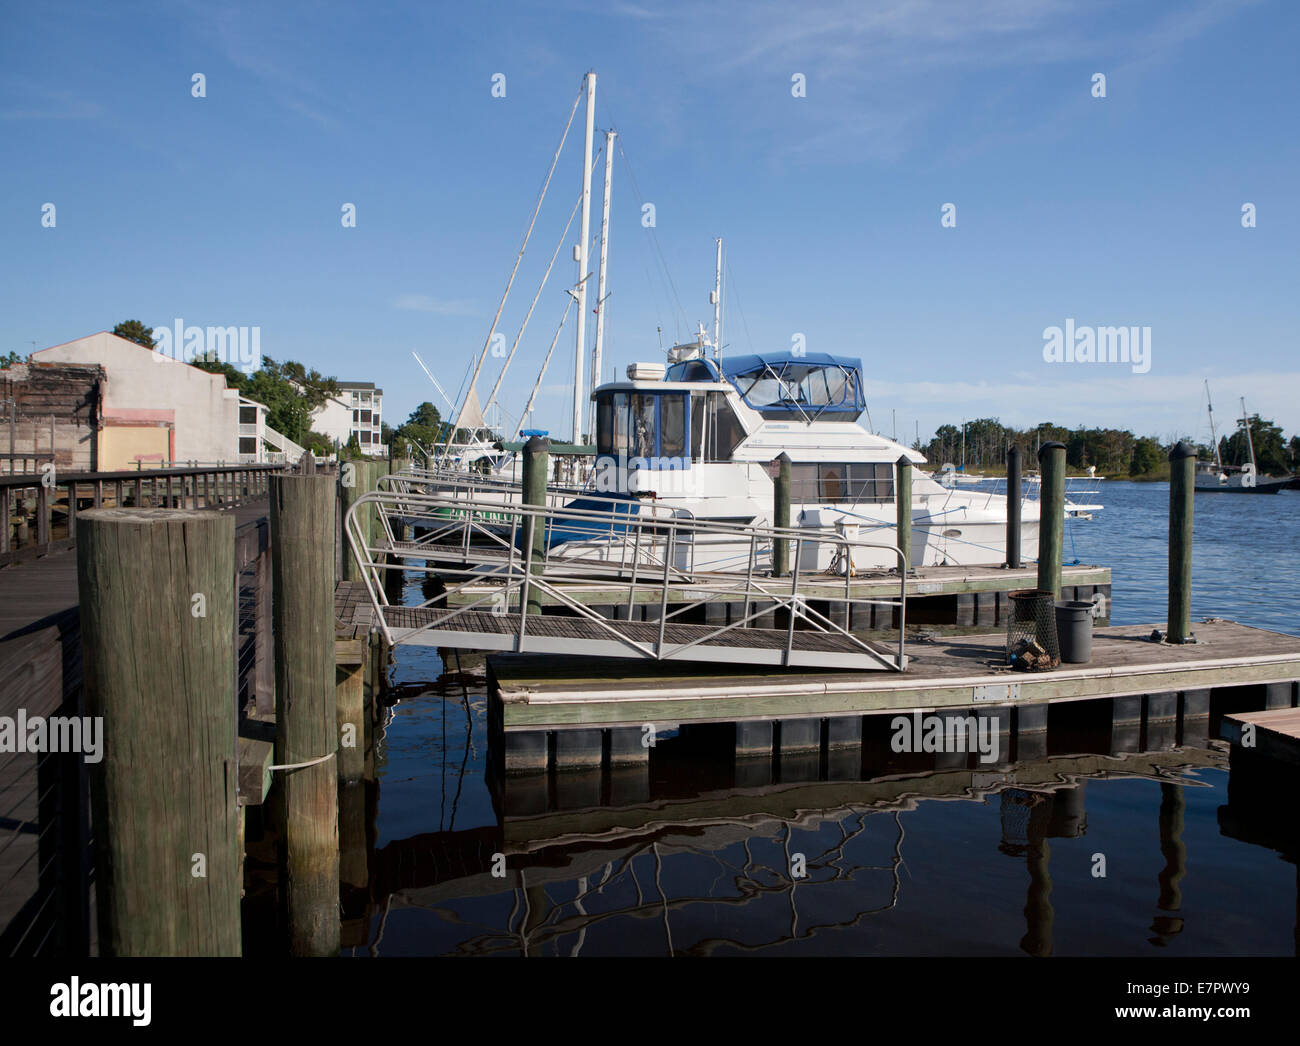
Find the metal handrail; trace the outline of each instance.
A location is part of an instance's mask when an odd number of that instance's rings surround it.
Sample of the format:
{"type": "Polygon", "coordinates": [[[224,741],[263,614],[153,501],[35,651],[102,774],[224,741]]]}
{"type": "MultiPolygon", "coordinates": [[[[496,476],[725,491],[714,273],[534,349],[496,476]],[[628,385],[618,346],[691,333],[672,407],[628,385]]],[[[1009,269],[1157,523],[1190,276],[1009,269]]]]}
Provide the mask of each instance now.
{"type": "MultiPolygon", "coordinates": [[[[344,522],[346,536],[387,641],[396,642],[383,611],[389,604],[379,577],[384,570],[411,570],[462,580],[416,608],[448,600],[471,585],[496,580],[503,586],[403,634],[405,638],[439,627],[487,603],[519,594],[517,650],[527,633],[527,608],[530,591],[535,587],[641,655],[659,660],[678,655],[777,609],[789,610],[784,659],[787,664],[794,646],[796,616],[818,631],[840,635],[887,668],[904,671],[907,661],[905,647],[906,564],[899,546],[811,528],[779,528],[707,521],[679,516],[651,502],[648,512],[630,513],[626,500],[608,499],[624,511],[518,504],[507,507],[511,522],[509,542],[476,521],[476,514],[497,503],[435,494],[403,495],[391,490],[364,494],[350,507],[344,522]],[[899,606],[898,653],[893,662],[839,624],[812,608],[799,586],[809,584],[809,573],[800,566],[803,544],[812,541],[837,546],[845,563],[855,547],[893,551],[899,565],[899,599],[882,601],[899,606]],[[532,541],[518,542],[521,533],[529,537],[538,525],[550,531],[557,522],[590,524],[595,539],[603,529],[610,539],[637,548],[629,590],[629,606],[637,586],[652,587],[659,600],[658,637],[652,649],[634,641],[614,623],[592,611],[563,590],[561,583],[616,576],[625,563],[580,557],[552,558],[549,542],[544,546],[540,565],[535,562],[532,541]],[[761,545],[787,539],[795,545],[794,565],[788,579],[755,574],[752,562],[740,586],[741,576],[674,570],[676,548],[700,536],[731,537],[749,544],[752,555],[761,545]],[[459,512],[461,517],[448,520],[448,530],[459,526],[465,537],[458,559],[437,553],[448,546],[397,541],[388,511],[412,500],[428,516],[439,510],[459,512]],[[721,597],[742,598],[746,607],[741,620],[713,628],[688,643],[670,646],[665,640],[668,618],[721,597]],[[642,551],[659,542],[664,550],[654,582],[637,575],[642,551]],[[372,505],[383,522],[379,545],[371,546],[358,515],[372,505]],[[700,596],[668,614],[668,596],[676,583],[690,582],[690,595],[700,596]],[[475,555],[468,536],[477,530],[495,542],[494,555],[475,555]],[[775,605],[750,612],[755,599],[775,605]]],[[[855,599],[847,571],[842,600],[847,611],[853,603],[880,603],[882,599],[855,599]]]]}

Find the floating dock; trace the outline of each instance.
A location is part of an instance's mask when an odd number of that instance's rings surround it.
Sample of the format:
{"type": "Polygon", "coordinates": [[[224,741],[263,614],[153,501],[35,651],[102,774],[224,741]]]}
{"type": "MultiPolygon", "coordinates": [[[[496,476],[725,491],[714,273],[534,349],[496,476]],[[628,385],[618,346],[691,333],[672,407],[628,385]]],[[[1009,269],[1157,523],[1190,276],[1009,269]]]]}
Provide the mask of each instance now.
{"type": "Polygon", "coordinates": [[[1013,672],[1004,662],[1005,637],[1000,634],[909,641],[910,664],[904,673],[787,672],[778,669],[738,672],[728,667],[498,655],[489,658],[490,720],[507,773],[633,763],[644,754],[639,741],[646,724],[669,730],[685,724],[736,723],[737,755],[769,753],[774,746],[817,748],[851,747],[862,742],[862,716],[920,712],[992,715],[1013,736],[1045,730],[1048,708],[1059,702],[1109,700],[1112,722],[1118,727],[1208,719],[1212,693],[1232,690],[1244,709],[1295,708],[1300,677],[1300,638],[1219,619],[1196,624],[1196,644],[1174,645],[1151,641],[1152,625],[1097,628],[1091,662],[1038,673],[1013,672]]]}

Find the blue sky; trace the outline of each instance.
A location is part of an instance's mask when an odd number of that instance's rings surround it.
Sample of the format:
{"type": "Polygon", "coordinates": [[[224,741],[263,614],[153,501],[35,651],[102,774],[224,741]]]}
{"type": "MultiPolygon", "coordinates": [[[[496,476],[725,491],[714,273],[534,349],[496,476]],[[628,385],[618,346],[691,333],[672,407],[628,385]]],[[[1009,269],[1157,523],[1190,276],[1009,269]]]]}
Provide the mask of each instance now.
{"type": "MultiPolygon", "coordinates": [[[[296,4],[125,3],[9,5],[0,17],[0,243],[0,353],[53,345],[137,317],[150,325],[260,325],[262,352],[384,387],[390,423],[437,394],[410,355],[416,349],[453,394],[482,345],[584,70],[598,71],[596,128],[616,127],[623,147],[614,168],[606,355],[612,366],[659,358],[657,325],[667,341],[710,319],[715,236],[723,236],[728,256],[726,351],[784,350],[802,333],[808,349],[862,357],[874,426],[904,437],[965,416],[1125,427],[1166,438],[1205,429],[1201,381],[1209,376],[1222,414],[1244,394],[1250,407],[1300,432],[1300,220],[1295,203],[1300,155],[1300,6],[1289,1],[1152,3],[980,0],[813,3],[296,4]],[[1152,369],[1141,375],[1122,365],[1044,363],[1043,328],[1077,324],[1150,326],[1152,369]],[[657,248],[641,221],[640,199],[655,203],[657,248]],[[44,203],[57,205],[57,227],[41,227],[44,203]],[[356,204],[356,228],[341,226],[340,207],[356,204]],[[956,204],[956,227],[940,227],[943,204],[956,204]],[[1242,204],[1256,205],[1257,227],[1242,228],[1242,204]],[[192,74],[206,76],[206,98],[191,97],[192,74]],[[492,97],[492,74],[506,75],[506,97],[492,97]],[[1091,96],[1096,72],[1106,74],[1106,98],[1091,96]],[[793,75],[806,77],[806,97],[792,96],[793,75]]],[[[499,328],[512,340],[579,191],[581,174],[580,112],[499,328]]],[[[566,244],[504,386],[508,417],[522,409],[576,273],[566,244]]],[[[537,423],[567,437],[574,350],[571,316],[538,400],[537,423]]],[[[478,387],[485,397],[501,362],[489,357],[478,387]]]]}

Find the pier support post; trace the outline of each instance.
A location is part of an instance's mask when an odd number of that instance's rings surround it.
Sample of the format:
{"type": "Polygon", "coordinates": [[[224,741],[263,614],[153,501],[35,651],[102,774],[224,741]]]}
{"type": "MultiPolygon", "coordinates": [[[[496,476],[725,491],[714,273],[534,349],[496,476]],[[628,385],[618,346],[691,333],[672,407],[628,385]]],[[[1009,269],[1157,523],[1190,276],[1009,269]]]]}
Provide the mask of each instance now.
{"type": "Polygon", "coordinates": [[[1184,644],[1191,638],[1190,619],[1192,568],[1194,481],[1195,452],[1184,442],[1180,441],[1170,450],[1169,564],[1168,616],[1166,642],[1184,644]]]}
{"type": "MultiPolygon", "coordinates": [[[[340,466],[340,485],[338,491],[344,520],[349,510],[365,490],[365,467],[363,462],[343,462],[340,466]]],[[[347,581],[360,580],[360,574],[345,529],[342,541],[341,558],[341,579],[347,581]]],[[[360,531],[368,537],[368,531],[363,523],[360,531]]]]}
{"type": "Polygon", "coordinates": [[[912,537],[912,464],[908,456],[902,455],[896,463],[896,506],[897,544],[903,555],[905,571],[910,570],[912,559],[911,541],[912,537]]]}
{"type": "Polygon", "coordinates": [[[1015,726],[1016,762],[1022,762],[1043,758],[1046,754],[1046,746],[1049,711],[1047,702],[1039,702],[1014,706],[1015,726]]]}
{"type": "Polygon", "coordinates": [[[338,734],[338,779],[341,784],[359,781],[364,776],[366,715],[364,692],[364,663],[351,664],[339,664],[336,668],[336,711],[338,734]]]}
{"type": "Polygon", "coordinates": [[[735,783],[737,787],[762,787],[772,783],[772,764],[774,733],[774,722],[753,720],[736,722],[735,727],[735,783]]]}
{"type": "Polygon", "coordinates": [[[546,731],[505,731],[503,737],[505,770],[507,774],[545,772],[548,767],[548,739],[546,731]]]}
{"type": "Polygon", "coordinates": [[[1192,744],[1203,745],[1207,742],[1209,733],[1208,729],[1210,708],[1210,689],[1199,689],[1180,692],[1179,697],[1179,726],[1178,735],[1179,743],[1185,745],[1192,744]]]}
{"type": "Polygon", "coordinates": [[[1059,598],[1061,585],[1064,519],[1066,448],[1063,443],[1052,441],[1043,444],[1038,453],[1041,479],[1039,534],[1038,590],[1052,592],[1054,599],[1059,598]]]}
{"type": "Polygon", "coordinates": [[[101,760],[89,765],[94,824],[100,952],[108,956],[240,955],[241,947],[236,738],[234,515],[197,510],[104,508],[85,511],[77,519],[77,568],[86,716],[102,717],[101,760]]]}
{"type": "Polygon", "coordinates": [[[1178,692],[1164,692],[1144,695],[1145,751],[1169,750],[1177,744],[1178,692]]]}
{"type": "Polygon", "coordinates": [[[1139,751],[1144,699],[1139,695],[1111,698],[1111,731],[1110,754],[1115,755],[1139,751]]]}
{"type": "MultiPolygon", "coordinates": [[[[791,524],[792,459],[784,452],[776,459],[777,473],[774,479],[774,501],[773,524],[774,528],[789,529],[791,524]]],[[[772,576],[786,576],[790,570],[790,540],[786,538],[777,538],[773,540],[772,556],[772,576]]]]}
{"type": "MultiPolygon", "coordinates": [[[[523,469],[522,488],[523,502],[528,505],[542,507],[546,506],[547,474],[547,465],[549,450],[549,440],[544,437],[532,436],[523,448],[523,469]]],[[[535,575],[543,573],[545,556],[545,526],[541,520],[532,516],[527,516],[523,527],[525,548],[531,548],[531,562],[529,573],[535,575]]],[[[542,611],[542,601],[531,588],[524,612],[531,615],[540,615],[542,611]]]]}
{"type": "Polygon", "coordinates": [[[334,642],[335,636],[332,514],[335,492],[332,477],[281,474],[271,477],[270,501],[277,722],[276,763],[284,767],[306,762],[312,765],[279,771],[284,822],[280,858],[289,949],[293,955],[337,955],[340,938],[339,901],[338,772],[333,759],[338,749],[334,642]]]}
{"type": "Polygon", "coordinates": [[[1006,557],[1005,564],[1008,569],[1019,569],[1021,565],[1021,519],[1022,497],[1022,452],[1020,446],[1014,444],[1007,450],[1007,492],[1006,557]]]}

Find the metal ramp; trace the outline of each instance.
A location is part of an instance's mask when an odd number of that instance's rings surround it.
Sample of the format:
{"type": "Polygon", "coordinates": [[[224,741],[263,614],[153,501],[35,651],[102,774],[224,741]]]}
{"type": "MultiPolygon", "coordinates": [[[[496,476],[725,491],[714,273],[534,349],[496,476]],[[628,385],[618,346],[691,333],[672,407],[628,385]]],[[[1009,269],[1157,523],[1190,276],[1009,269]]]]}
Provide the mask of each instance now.
{"type": "Polygon", "coordinates": [[[841,546],[847,563],[854,547],[892,550],[902,564],[902,554],[895,545],[865,541],[832,532],[754,527],[683,519],[649,503],[642,514],[628,514],[628,502],[611,499],[608,509],[508,504],[456,494],[382,490],[361,496],[349,511],[344,526],[379,628],[389,643],[482,650],[794,667],[904,671],[905,579],[900,569],[898,600],[884,600],[897,607],[898,639],[896,651],[848,631],[850,604],[883,601],[854,596],[846,574],[842,598],[825,599],[825,575],[816,575],[823,591],[818,600],[834,605],[833,618],[815,608],[801,592],[810,575],[799,570],[802,543],[816,541],[841,546]],[[627,588],[629,609],[636,600],[658,611],[651,621],[615,620],[594,611],[564,590],[567,582],[596,578],[627,588]],[[725,574],[692,571],[690,553],[697,540],[722,537],[751,549],[747,572],[725,574]],[[389,603],[384,580],[388,572],[420,572],[431,580],[435,593],[414,607],[389,603]],[[777,578],[753,569],[760,550],[777,541],[789,541],[791,574],[777,578]],[[726,624],[687,623],[683,616],[715,600],[744,604],[739,618],[726,624]],[[412,511],[437,525],[419,541],[400,539],[392,525],[412,511]],[[480,592],[487,581],[492,590],[452,610],[448,599],[471,584],[480,592]],[[688,585],[691,599],[669,605],[669,589],[688,585]],[[541,614],[539,592],[558,613],[541,614]],[[784,620],[779,628],[756,627],[778,615],[784,620]],[[576,531],[581,539],[571,545],[564,536],[576,531]]]}

